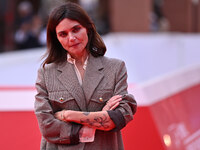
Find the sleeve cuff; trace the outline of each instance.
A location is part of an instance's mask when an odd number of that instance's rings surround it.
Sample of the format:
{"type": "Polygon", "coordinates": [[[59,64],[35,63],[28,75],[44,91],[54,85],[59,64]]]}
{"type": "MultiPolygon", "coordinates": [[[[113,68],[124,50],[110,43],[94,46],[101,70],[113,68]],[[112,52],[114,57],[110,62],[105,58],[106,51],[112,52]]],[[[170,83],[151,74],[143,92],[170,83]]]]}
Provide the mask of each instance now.
{"type": "Polygon", "coordinates": [[[70,138],[70,144],[75,145],[75,144],[79,144],[79,130],[81,129],[82,125],[76,123],[72,123],[71,133],[70,138]]]}
{"type": "Polygon", "coordinates": [[[118,110],[112,111],[114,110],[109,110],[111,111],[107,111],[109,116],[114,123],[116,127],[112,130],[110,131],[118,131],[125,127],[126,125],[125,119],[124,118],[121,112],[118,110]]]}

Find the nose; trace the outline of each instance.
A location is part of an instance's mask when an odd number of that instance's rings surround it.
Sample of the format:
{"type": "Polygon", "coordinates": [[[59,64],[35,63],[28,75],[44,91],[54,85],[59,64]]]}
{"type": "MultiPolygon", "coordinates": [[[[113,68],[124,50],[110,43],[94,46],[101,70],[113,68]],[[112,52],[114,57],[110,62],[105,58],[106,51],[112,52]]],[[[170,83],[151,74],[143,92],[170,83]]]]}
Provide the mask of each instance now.
{"type": "Polygon", "coordinates": [[[72,42],[77,38],[72,34],[69,34],[69,41],[72,42]]]}

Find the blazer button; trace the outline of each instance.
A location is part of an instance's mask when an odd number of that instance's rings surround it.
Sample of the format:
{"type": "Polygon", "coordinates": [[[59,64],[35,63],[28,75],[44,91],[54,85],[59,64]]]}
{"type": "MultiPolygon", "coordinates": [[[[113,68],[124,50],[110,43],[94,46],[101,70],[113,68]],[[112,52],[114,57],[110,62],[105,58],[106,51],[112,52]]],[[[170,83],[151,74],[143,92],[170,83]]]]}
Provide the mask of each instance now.
{"type": "Polygon", "coordinates": [[[65,98],[61,97],[60,96],[59,101],[63,102],[65,100],[63,99],[65,98]]]}
{"type": "Polygon", "coordinates": [[[101,96],[99,99],[100,102],[103,102],[103,98],[101,96]]]}

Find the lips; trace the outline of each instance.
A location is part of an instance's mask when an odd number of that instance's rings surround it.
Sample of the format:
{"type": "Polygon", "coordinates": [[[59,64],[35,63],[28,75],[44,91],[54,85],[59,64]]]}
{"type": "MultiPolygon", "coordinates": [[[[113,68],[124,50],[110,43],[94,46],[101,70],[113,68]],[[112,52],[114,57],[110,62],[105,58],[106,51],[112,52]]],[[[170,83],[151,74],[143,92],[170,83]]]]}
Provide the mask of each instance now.
{"type": "Polygon", "coordinates": [[[80,44],[81,43],[75,43],[77,44],[70,45],[70,47],[74,47],[80,44]]]}

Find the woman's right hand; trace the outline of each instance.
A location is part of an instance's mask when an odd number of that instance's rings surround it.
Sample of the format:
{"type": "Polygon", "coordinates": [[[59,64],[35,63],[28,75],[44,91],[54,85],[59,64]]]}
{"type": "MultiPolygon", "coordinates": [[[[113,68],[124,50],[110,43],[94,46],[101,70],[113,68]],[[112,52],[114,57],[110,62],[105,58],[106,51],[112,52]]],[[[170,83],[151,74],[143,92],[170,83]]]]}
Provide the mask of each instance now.
{"type": "Polygon", "coordinates": [[[103,108],[102,111],[106,111],[115,109],[119,104],[119,103],[122,99],[122,95],[116,95],[114,96],[108,100],[106,104],[103,108]]]}

